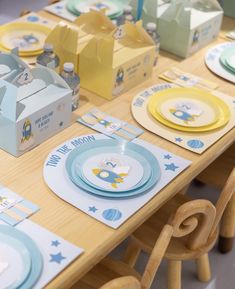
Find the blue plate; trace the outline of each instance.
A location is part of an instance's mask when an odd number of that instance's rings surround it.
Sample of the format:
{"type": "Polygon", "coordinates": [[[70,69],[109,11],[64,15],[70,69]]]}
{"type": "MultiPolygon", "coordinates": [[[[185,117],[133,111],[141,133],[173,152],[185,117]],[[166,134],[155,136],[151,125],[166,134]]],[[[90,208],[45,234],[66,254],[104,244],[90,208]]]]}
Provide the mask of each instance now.
{"type": "MultiPolygon", "coordinates": [[[[25,280],[28,276],[30,272],[31,268],[31,257],[30,253],[24,244],[24,243],[17,239],[12,237],[7,234],[2,233],[2,231],[0,228],[0,244],[4,243],[13,248],[18,252],[21,257],[22,263],[23,264],[22,271],[20,278],[11,284],[3,288],[10,289],[15,289],[19,287],[25,280]]],[[[10,267],[13,266],[13,271],[14,269],[15,259],[14,257],[12,264],[10,262],[10,267]]],[[[0,277],[0,284],[1,282],[1,275],[0,277]]]]}
{"type": "Polygon", "coordinates": [[[81,188],[87,192],[98,196],[112,198],[120,198],[133,197],[142,194],[146,192],[150,189],[157,183],[161,176],[161,170],[158,162],[154,155],[150,151],[139,145],[129,142],[121,142],[117,140],[108,139],[106,140],[98,140],[91,143],[85,144],[73,150],[69,155],[66,161],[66,169],[68,174],[70,178],[74,183],[76,185],[81,188]],[[89,156],[93,153],[91,152],[98,148],[102,148],[104,153],[109,149],[113,149],[112,152],[115,150],[116,153],[125,154],[127,151],[127,155],[131,151],[135,152],[139,154],[148,162],[151,167],[152,172],[150,177],[148,181],[140,187],[134,190],[131,190],[127,192],[117,192],[115,193],[96,189],[90,186],[85,182],[76,174],[75,167],[73,163],[76,158],[89,151],[89,156]]]}
{"type": "MultiPolygon", "coordinates": [[[[114,192],[116,195],[117,191],[111,189],[109,190],[104,190],[100,187],[99,187],[92,183],[83,175],[82,168],[84,162],[90,157],[100,154],[104,152],[103,147],[99,147],[98,149],[97,147],[91,151],[87,152],[85,152],[81,155],[76,156],[72,164],[72,166],[78,176],[85,182],[92,187],[97,189],[100,190],[114,192]]],[[[126,192],[137,189],[142,186],[150,179],[152,172],[151,166],[150,165],[145,158],[144,158],[138,153],[132,150],[126,149],[125,154],[139,161],[139,162],[142,166],[144,170],[144,174],[142,178],[139,183],[138,183],[134,186],[130,188],[125,190],[125,192],[126,192]]],[[[117,147],[111,148],[107,147],[109,148],[105,148],[105,153],[120,153],[120,149],[117,147]]],[[[118,191],[118,192],[122,193],[122,191],[118,191]]]]}
{"type": "Polygon", "coordinates": [[[31,269],[29,275],[21,285],[16,288],[18,289],[32,289],[35,284],[38,280],[42,272],[43,266],[43,261],[42,256],[37,246],[33,240],[27,235],[23,232],[12,227],[5,225],[0,225],[0,232],[5,235],[7,235],[18,240],[24,244],[27,249],[30,253],[31,257],[31,269]]]}

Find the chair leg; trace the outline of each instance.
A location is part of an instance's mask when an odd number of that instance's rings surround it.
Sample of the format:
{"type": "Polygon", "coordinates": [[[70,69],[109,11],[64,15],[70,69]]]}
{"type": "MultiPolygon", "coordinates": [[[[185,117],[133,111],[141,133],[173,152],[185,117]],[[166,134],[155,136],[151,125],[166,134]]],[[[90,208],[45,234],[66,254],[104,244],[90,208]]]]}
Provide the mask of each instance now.
{"type": "Polygon", "coordinates": [[[136,263],[138,258],[141,251],[140,247],[132,241],[130,241],[130,243],[128,245],[127,250],[126,250],[123,258],[123,262],[127,263],[129,266],[133,268],[134,267],[136,263]]]}
{"type": "Polygon", "coordinates": [[[235,196],[234,194],[227,206],[223,215],[220,232],[219,245],[219,251],[222,253],[227,253],[231,251],[233,247],[233,242],[235,230],[235,196]]]}
{"type": "Polygon", "coordinates": [[[211,273],[210,266],[209,258],[208,254],[205,254],[196,260],[197,269],[197,273],[198,279],[202,282],[206,282],[210,281],[211,277],[211,273]]]}
{"type": "Polygon", "coordinates": [[[181,289],[181,277],[182,263],[181,261],[169,260],[168,261],[168,278],[167,282],[168,284],[167,288],[170,289],[181,289]]]}

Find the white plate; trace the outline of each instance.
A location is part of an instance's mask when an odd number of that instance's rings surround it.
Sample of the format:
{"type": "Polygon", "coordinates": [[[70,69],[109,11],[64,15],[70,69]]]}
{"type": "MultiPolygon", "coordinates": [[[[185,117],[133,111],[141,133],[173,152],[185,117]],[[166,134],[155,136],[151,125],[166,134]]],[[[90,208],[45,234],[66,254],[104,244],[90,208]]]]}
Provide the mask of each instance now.
{"type": "Polygon", "coordinates": [[[161,104],[160,108],[160,112],[164,118],[176,124],[191,127],[199,127],[209,125],[216,120],[215,110],[205,102],[200,101],[195,99],[176,98],[167,100],[161,104]]]}
{"type": "Polygon", "coordinates": [[[122,155],[113,153],[104,153],[92,157],[87,160],[82,167],[82,173],[85,178],[90,182],[99,188],[109,191],[121,192],[129,189],[133,187],[140,182],[143,177],[144,173],[143,167],[138,161],[131,157],[126,155],[122,155]]]}

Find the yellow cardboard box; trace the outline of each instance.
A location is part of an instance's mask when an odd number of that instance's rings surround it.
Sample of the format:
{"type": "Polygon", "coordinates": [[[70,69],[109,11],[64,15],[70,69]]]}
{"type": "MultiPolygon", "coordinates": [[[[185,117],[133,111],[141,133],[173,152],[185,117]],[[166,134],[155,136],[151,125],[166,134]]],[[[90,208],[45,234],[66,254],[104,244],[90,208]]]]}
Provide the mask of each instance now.
{"type": "Polygon", "coordinates": [[[74,23],[60,22],[52,31],[48,36],[45,42],[53,44],[55,53],[59,56],[61,65],[60,70],[63,66],[63,63],[67,62],[71,62],[74,64],[76,72],[78,72],[79,62],[79,56],[81,52],[90,40],[94,37],[98,35],[107,35],[111,33],[116,27],[109,18],[102,13],[98,11],[91,11],[91,12],[81,15],[74,23]]]}
{"type": "Polygon", "coordinates": [[[142,26],[142,22],[135,23],[137,24],[128,23],[116,29],[108,35],[97,35],[91,39],[84,49],[80,52],[79,68],[79,72],[81,80],[81,86],[86,89],[99,95],[109,100],[139,84],[147,79],[152,75],[153,65],[155,57],[155,46],[153,40],[147,33],[142,26]]]}

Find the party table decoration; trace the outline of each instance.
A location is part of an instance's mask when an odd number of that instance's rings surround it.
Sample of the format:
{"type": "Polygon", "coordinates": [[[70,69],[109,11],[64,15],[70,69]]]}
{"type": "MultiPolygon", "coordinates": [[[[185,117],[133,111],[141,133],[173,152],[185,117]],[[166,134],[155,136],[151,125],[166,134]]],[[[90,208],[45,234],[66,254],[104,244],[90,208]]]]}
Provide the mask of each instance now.
{"type": "Polygon", "coordinates": [[[78,137],[67,141],[56,148],[49,154],[45,162],[43,173],[45,181],[52,191],[62,199],[103,223],[111,227],[116,229],[143,206],[178,175],[190,165],[190,161],[186,160],[166,151],[147,142],[139,139],[135,139],[130,142],[115,140],[101,134],[93,134],[78,137]]]}
{"type": "Polygon", "coordinates": [[[147,33],[140,22],[134,23],[127,23],[122,26],[117,28],[111,33],[102,37],[96,36],[88,42],[85,48],[81,51],[79,59],[79,74],[81,78],[81,86],[86,89],[106,99],[110,100],[123,93],[151,77],[155,58],[155,45],[153,40],[147,33]]]}
{"type": "Polygon", "coordinates": [[[173,67],[159,75],[159,78],[163,79],[167,81],[183,87],[196,87],[200,89],[209,90],[213,90],[217,88],[218,88],[218,84],[215,83],[199,77],[190,73],[186,72],[183,71],[175,67],[173,67]]]}
{"type": "Polygon", "coordinates": [[[75,259],[82,254],[83,250],[77,247],[29,220],[25,220],[14,228],[3,224],[0,220],[0,280],[1,288],[22,289],[39,289],[43,288],[62,271],[75,259]]]}
{"type": "Polygon", "coordinates": [[[122,139],[129,140],[129,141],[139,136],[143,133],[143,130],[111,116],[105,113],[104,113],[97,109],[93,109],[87,113],[79,118],[78,117],[78,122],[89,127],[106,135],[116,139],[122,139]]]}
{"type": "Polygon", "coordinates": [[[132,113],[137,122],[148,130],[180,146],[196,153],[201,154],[235,126],[235,99],[218,91],[214,91],[210,93],[193,88],[180,88],[170,84],[164,84],[151,87],[141,92],[134,97],[132,104],[132,113]]]}
{"type": "Polygon", "coordinates": [[[160,17],[158,21],[158,31],[161,36],[161,49],[165,50],[185,58],[191,55],[212,41],[219,33],[222,21],[223,11],[217,0],[198,1],[182,0],[177,1],[172,1],[170,5],[164,13],[160,17]]]}
{"type": "MultiPolygon", "coordinates": [[[[62,78],[52,70],[45,68],[36,68],[30,69],[26,66],[19,66],[21,68],[15,69],[17,73],[8,74],[5,79],[0,79],[0,97],[1,101],[0,106],[1,111],[0,120],[0,148],[16,156],[20,156],[22,154],[38,145],[42,142],[66,127],[70,125],[71,115],[72,91],[62,78]]],[[[0,63],[11,69],[13,62],[21,63],[16,61],[16,56],[2,53],[0,55],[0,63]]]]}
{"type": "Polygon", "coordinates": [[[234,62],[235,54],[235,42],[227,42],[225,43],[219,44],[212,48],[208,51],[205,57],[205,62],[208,68],[213,72],[219,76],[231,82],[235,83],[235,73],[234,62]]]}
{"type": "Polygon", "coordinates": [[[79,60],[81,52],[87,45],[95,36],[104,38],[103,37],[112,33],[116,28],[116,27],[109,18],[104,15],[104,13],[97,11],[92,11],[82,15],[72,24],[67,23],[63,22],[58,23],[47,37],[46,42],[53,44],[54,52],[59,56],[61,65],[66,62],[70,62],[74,64],[74,68],[76,72],[78,72],[79,64],[79,60]],[[70,45],[66,44],[70,43],[70,45]]]}

